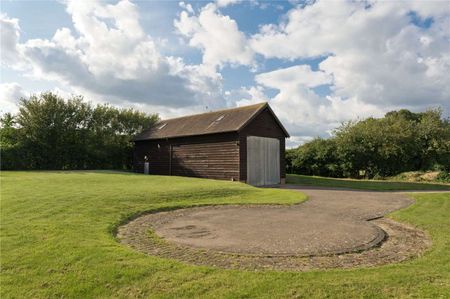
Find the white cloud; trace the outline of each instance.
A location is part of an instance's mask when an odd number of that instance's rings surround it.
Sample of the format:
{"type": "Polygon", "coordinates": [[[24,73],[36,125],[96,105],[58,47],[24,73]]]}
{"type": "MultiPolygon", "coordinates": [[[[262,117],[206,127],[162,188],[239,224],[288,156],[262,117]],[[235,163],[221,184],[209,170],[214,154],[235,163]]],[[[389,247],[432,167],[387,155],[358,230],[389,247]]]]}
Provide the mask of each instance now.
{"type": "Polygon", "coordinates": [[[242,87],[239,89],[228,91],[225,93],[227,101],[229,104],[229,106],[243,106],[255,104],[263,102],[267,102],[270,100],[264,92],[264,88],[261,86],[252,86],[250,87],[242,87]]]}
{"type": "Polygon", "coordinates": [[[316,57],[362,46],[372,47],[384,42],[386,36],[395,33],[398,29],[410,22],[407,17],[392,9],[392,4],[374,3],[372,8],[366,9],[366,3],[362,2],[324,1],[318,1],[308,5],[290,10],[287,15],[287,19],[278,25],[270,24],[261,27],[260,33],[254,35],[251,40],[252,46],[256,51],[267,57],[285,58],[292,59],[306,57],[316,57]],[[378,26],[374,29],[372,25],[378,26]]]}
{"type": "MultiPolygon", "coordinates": [[[[261,94],[263,91],[262,87],[275,89],[279,92],[272,98],[269,101],[274,110],[283,122],[292,136],[294,136],[290,144],[293,145],[297,141],[305,141],[307,136],[326,136],[329,132],[343,121],[354,119],[358,117],[379,116],[383,115],[383,110],[373,105],[364,103],[359,101],[355,98],[344,99],[337,97],[329,97],[319,96],[314,90],[315,87],[332,83],[332,78],[322,71],[312,71],[309,65],[300,65],[260,74],[255,77],[255,81],[260,85],[256,88],[261,94]],[[296,138],[300,136],[304,136],[301,138],[296,138]]],[[[249,103],[244,100],[243,103],[249,103]]]]}
{"type": "Polygon", "coordinates": [[[213,67],[222,67],[226,64],[237,65],[252,65],[254,62],[253,52],[247,42],[247,39],[244,33],[240,31],[236,22],[228,16],[222,15],[217,9],[216,5],[210,3],[203,7],[197,16],[187,11],[181,11],[179,18],[174,21],[174,25],[180,34],[187,38],[190,46],[201,49],[203,53],[203,63],[208,66],[213,67]]]}
{"type": "Polygon", "coordinates": [[[163,58],[158,52],[154,41],[144,33],[138,22],[139,16],[136,7],[128,1],[122,1],[114,5],[101,5],[92,1],[70,1],[67,7],[67,12],[71,15],[74,26],[81,35],[79,39],[75,39],[69,30],[64,28],[56,32],[53,41],[58,48],[68,49],[74,52],[79,51],[81,57],[87,66],[89,71],[98,76],[110,74],[116,72],[115,76],[119,79],[136,79],[144,72],[157,72],[164,63],[163,58]],[[107,26],[109,21],[111,25],[107,26]]]}
{"type": "Polygon", "coordinates": [[[242,2],[242,0],[216,0],[216,3],[218,7],[224,7],[236,4],[242,2]]]}
{"type": "Polygon", "coordinates": [[[260,32],[252,37],[251,43],[254,50],[266,57],[292,59],[311,57],[328,56],[320,65],[320,69],[334,78],[333,87],[334,95],[346,99],[355,97],[358,102],[381,106],[418,105],[446,105],[449,109],[450,87],[450,30],[448,3],[444,2],[345,2],[318,1],[313,4],[291,10],[285,23],[263,26],[260,32]],[[421,28],[411,23],[411,13],[413,11],[424,18],[433,17],[433,22],[430,28],[421,28]]]}
{"type": "Polygon", "coordinates": [[[0,27],[1,49],[1,65],[11,66],[15,65],[17,62],[19,54],[18,45],[20,30],[18,19],[12,18],[8,18],[8,16],[0,13],[0,27]]]}
{"type": "Polygon", "coordinates": [[[182,11],[173,23],[177,32],[191,48],[201,50],[202,64],[186,64],[182,58],[164,56],[160,42],[147,34],[139,23],[139,10],[130,1],[121,1],[113,5],[97,1],[69,1],[66,8],[73,21],[74,30],[59,28],[51,39],[37,39],[19,43],[20,28],[18,21],[1,14],[2,54],[2,65],[31,68],[26,73],[45,80],[55,80],[75,93],[85,94],[87,98],[130,106],[151,112],[159,111],[164,118],[226,106],[250,104],[268,100],[293,136],[290,144],[306,140],[312,136],[323,135],[342,121],[359,117],[378,116],[392,109],[406,108],[419,111],[430,106],[441,106],[450,114],[450,13],[446,1],[367,1],[363,2],[321,1],[309,1],[293,8],[276,24],[261,25],[258,33],[250,37],[240,30],[236,21],[222,13],[221,9],[239,1],[219,0],[195,10],[189,3],[179,2],[182,11]],[[269,59],[288,61],[319,59],[323,60],[315,71],[305,64],[254,75],[255,85],[223,92],[221,71],[228,66],[246,65],[253,71],[257,62],[263,64],[269,59]],[[328,94],[323,94],[323,84],[330,88],[328,94]],[[417,20],[430,25],[416,26],[417,20]],[[277,94],[268,98],[274,89],[277,94]]]}
{"type": "Polygon", "coordinates": [[[408,1],[406,9],[410,9],[416,12],[420,17],[424,18],[433,17],[437,18],[444,17],[448,17],[449,13],[448,1],[430,1],[412,0],[408,1]]]}
{"type": "MultiPolygon", "coordinates": [[[[253,50],[267,58],[273,58],[293,60],[298,59],[324,57],[317,71],[312,71],[309,65],[301,65],[256,75],[257,90],[264,93],[263,87],[279,90],[270,101],[293,135],[303,135],[307,136],[322,135],[345,120],[373,116],[380,116],[391,109],[408,108],[414,110],[421,110],[431,106],[441,106],[450,113],[450,34],[450,13],[448,9],[448,3],[436,1],[432,3],[420,1],[402,2],[344,2],[317,1],[291,9],[281,23],[260,26],[260,32],[252,36],[249,42],[253,50]],[[414,13],[424,19],[432,18],[431,26],[423,28],[414,24],[412,20],[414,13]],[[332,92],[327,96],[319,95],[315,92],[315,88],[328,83],[332,92]]],[[[236,104],[253,103],[253,98],[248,96],[236,104]]]]}
{"type": "Polygon", "coordinates": [[[380,117],[384,114],[385,110],[373,105],[360,102],[354,98],[344,100],[340,98],[330,97],[320,97],[310,89],[299,87],[291,87],[293,88],[282,89],[270,102],[273,109],[277,114],[296,141],[295,136],[303,136],[302,140],[306,140],[305,137],[318,136],[325,137],[330,135],[333,129],[339,126],[342,122],[350,120],[361,119],[369,117],[380,117]]]}
{"type": "Polygon", "coordinates": [[[286,140],[286,148],[295,148],[299,146],[301,144],[303,144],[310,141],[314,139],[314,137],[310,136],[291,136],[290,138],[286,140]]]}
{"type": "MultiPolygon", "coordinates": [[[[34,39],[18,45],[21,49],[21,58],[30,68],[33,77],[48,80],[54,80],[64,86],[70,86],[73,91],[91,95],[116,104],[127,102],[135,102],[154,106],[183,107],[208,104],[214,107],[210,101],[219,99],[214,106],[220,106],[221,97],[217,96],[221,90],[222,78],[216,71],[206,70],[202,65],[186,65],[181,58],[164,56],[159,52],[158,45],[143,29],[139,23],[139,14],[136,6],[128,1],[121,1],[114,5],[106,4],[96,1],[68,1],[67,12],[71,15],[76,34],[67,28],[59,28],[51,39],[34,39]]],[[[15,20],[15,24],[18,33],[18,24],[15,20]]]]}
{"type": "Polygon", "coordinates": [[[183,9],[192,14],[194,13],[194,11],[192,5],[184,2],[179,2],[179,6],[183,9]]]}
{"type": "Polygon", "coordinates": [[[29,96],[29,93],[24,90],[18,83],[14,82],[4,83],[0,84],[0,93],[1,107],[0,114],[8,112],[12,113],[17,112],[18,108],[17,103],[18,105],[20,98],[24,98],[29,96]]]}
{"type": "Polygon", "coordinates": [[[302,85],[308,87],[315,87],[326,84],[331,84],[332,80],[331,76],[322,71],[313,71],[309,65],[299,65],[277,70],[257,75],[255,78],[257,82],[264,85],[268,87],[280,89],[287,85],[291,86],[294,85],[302,85]]]}

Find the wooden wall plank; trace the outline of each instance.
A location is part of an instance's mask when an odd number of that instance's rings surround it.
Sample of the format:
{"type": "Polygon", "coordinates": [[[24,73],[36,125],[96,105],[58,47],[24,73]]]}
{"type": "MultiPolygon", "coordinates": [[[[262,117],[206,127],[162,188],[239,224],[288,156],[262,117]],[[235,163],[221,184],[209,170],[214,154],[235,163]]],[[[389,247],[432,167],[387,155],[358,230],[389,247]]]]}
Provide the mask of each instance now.
{"type": "Polygon", "coordinates": [[[240,163],[239,156],[238,133],[227,133],[225,134],[219,134],[162,140],[152,141],[140,141],[135,143],[134,162],[136,172],[143,172],[144,161],[143,157],[148,155],[150,163],[150,174],[188,176],[232,180],[239,180],[239,167],[240,163]]]}

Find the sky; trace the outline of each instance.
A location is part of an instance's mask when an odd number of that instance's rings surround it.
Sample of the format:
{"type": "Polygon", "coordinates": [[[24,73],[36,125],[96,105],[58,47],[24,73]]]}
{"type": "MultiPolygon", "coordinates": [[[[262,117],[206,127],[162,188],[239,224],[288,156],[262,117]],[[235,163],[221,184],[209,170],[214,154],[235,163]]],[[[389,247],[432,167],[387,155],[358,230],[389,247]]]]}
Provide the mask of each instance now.
{"type": "Polygon", "coordinates": [[[0,90],[1,112],[15,112],[20,98],[50,90],[64,97],[83,95],[88,101],[138,109],[166,118],[268,101],[271,106],[291,135],[287,143],[290,148],[316,137],[328,137],[342,122],[382,116],[389,111],[403,108],[418,112],[431,108],[442,108],[445,117],[450,116],[450,1],[260,1],[218,0],[214,2],[198,1],[16,1],[1,0],[0,14],[1,30],[1,75],[0,90]]]}

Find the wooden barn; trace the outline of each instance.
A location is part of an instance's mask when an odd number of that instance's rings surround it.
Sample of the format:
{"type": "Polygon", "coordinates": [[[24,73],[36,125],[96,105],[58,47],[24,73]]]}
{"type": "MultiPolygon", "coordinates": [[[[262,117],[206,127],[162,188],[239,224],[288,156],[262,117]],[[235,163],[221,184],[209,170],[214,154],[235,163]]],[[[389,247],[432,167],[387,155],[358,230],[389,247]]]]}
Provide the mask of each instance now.
{"type": "Polygon", "coordinates": [[[187,176],[216,179],[235,180],[259,186],[285,183],[285,138],[289,137],[288,133],[267,103],[253,105],[164,120],[134,137],[134,168],[135,172],[163,175],[187,176]]]}

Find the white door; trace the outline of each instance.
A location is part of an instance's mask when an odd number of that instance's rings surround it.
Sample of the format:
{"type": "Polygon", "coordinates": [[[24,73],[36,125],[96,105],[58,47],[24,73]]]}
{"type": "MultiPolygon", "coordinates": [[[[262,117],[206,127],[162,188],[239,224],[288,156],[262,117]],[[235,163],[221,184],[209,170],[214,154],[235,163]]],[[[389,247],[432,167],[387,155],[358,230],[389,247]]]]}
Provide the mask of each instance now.
{"type": "Polygon", "coordinates": [[[256,186],[280,184],[280,143],[278,139],[253,136],[247,136],[247,183],[256,186]]]}

